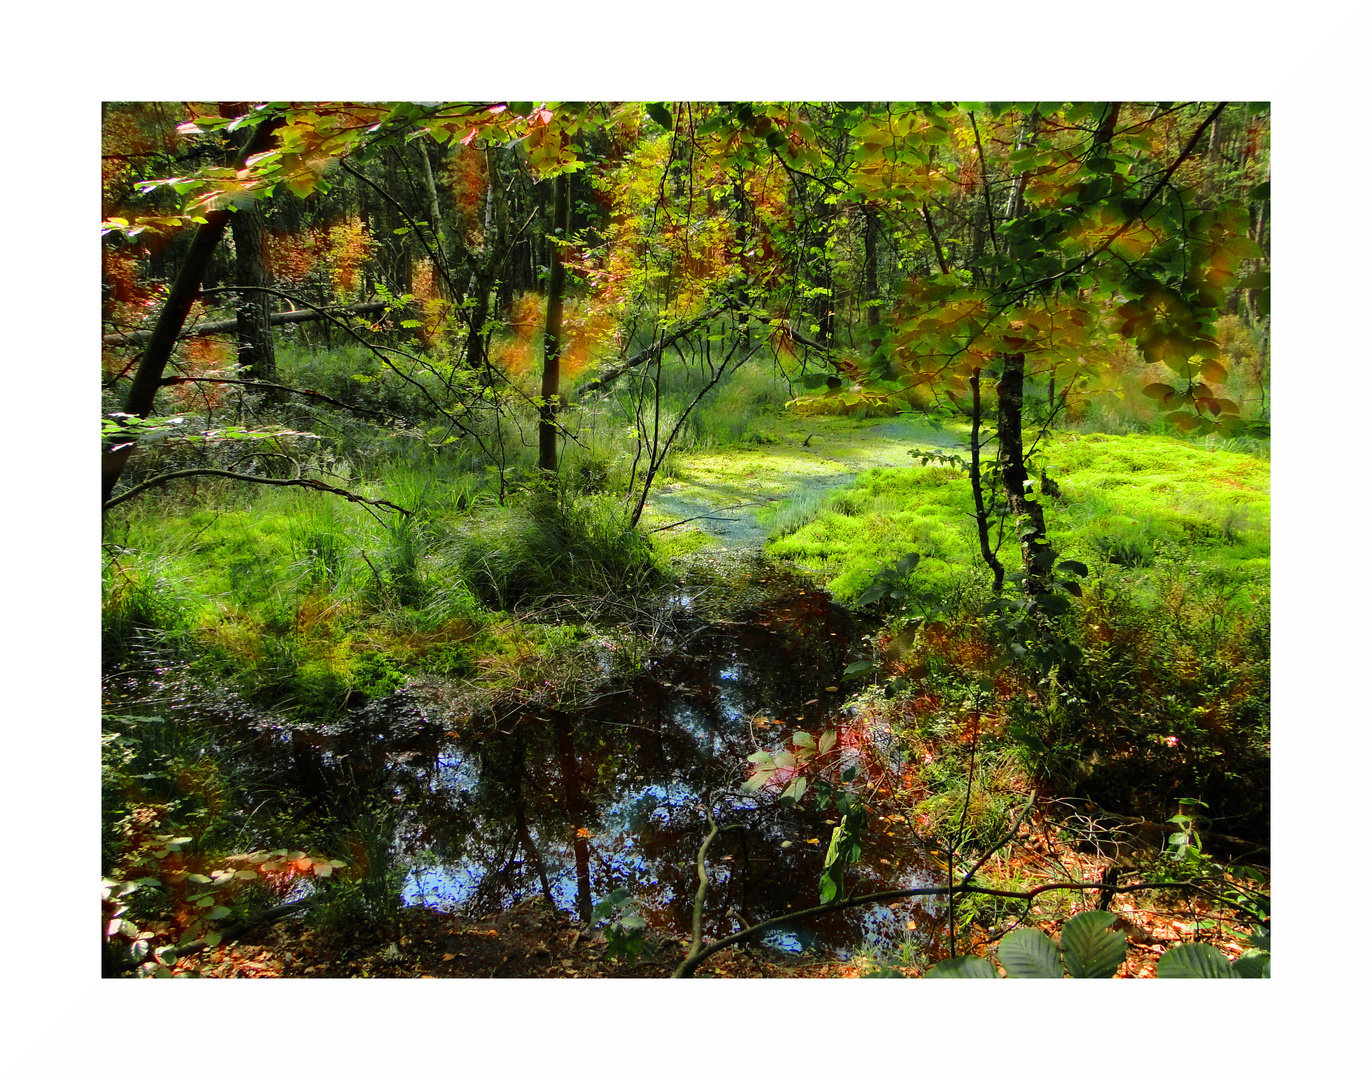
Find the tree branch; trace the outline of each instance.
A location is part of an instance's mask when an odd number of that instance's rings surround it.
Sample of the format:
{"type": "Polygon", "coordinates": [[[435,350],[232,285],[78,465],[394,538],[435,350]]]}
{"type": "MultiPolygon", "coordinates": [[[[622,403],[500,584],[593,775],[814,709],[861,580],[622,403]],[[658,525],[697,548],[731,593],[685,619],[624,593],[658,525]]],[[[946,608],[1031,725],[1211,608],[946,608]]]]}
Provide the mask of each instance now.
{"type": "MultiPolygon", "coordinates": [[[[1099,890],[1101,882],[1053,882],[1022,891],[988,888],[964,883],[951,887],[930,887],[884,891],[833,902],[769,919],[721,939],[686,958],[673,972],[672,978],[689,978],[702,962],[719,951],[761,936],[795,921],[825,915],[860,906],[922,896],[946,896],[952,894],[977,894],[1029,901],[1045,892],[1058,890],[1079,891],[1099,890]]],[[[1139,882],[1113,887],[1116,893],[1143,891],[1155,889],[1195,887],[1199,882],[1190,879],[1183,881],[1139,882]]]]}
{"type": "MultiPolygon", "coordinates": [[[[229,924],[215,931],[220,935],[219,945],[226,944],[236,940],[252,929],[278,921],[285,917],[305,911],[319,902],[324,897],[316,894],[298,900],[279,905],[235,924],[229,924]]],[[[204,938],[164,951],[159,958],[169,966],[177,960],[201,951],[210,946],[208,941],[204,938]]],[[[137,970],[147,964],[157,962],[152,957],[117,962],[111,965],[110,973],[114,976],[137,970]]]]}
{"type": "Polygon", "coordinates": [[[626,372],[644,364],[660,354],[667,347],[679,339],[688,335],[735,305],[731,299],[726,299],[694,318],[679,324],[669,333],[616,367],[610,369],[590,382],[576,390],[576,396],[581,397],[599,390],[626,372]]]}
{"type": "Polygon", "coordinates": [[[341,408],[378,417],[382,419],[402,420],[405,418],[348,403],[313,390],[301,389],[279,384],[255,380],[184,376],[172,376],[163,378],[161,385],[166,386],[193,383],[204,383],[240,386],[249,389],[271,390],[290,393],[317,399],[341,408]]]}
{"type": "MultiPolygon", "coordinates": [[[[332,316],[375,313],[385,310],[387,306],[384,302],[369,302],[339,308],[271,313],[268,317],[269,324],[273,326],[305,322],[332,316]]],[[[179,331],[178,339],[200,337],[223,333],[238,333],[238,318],[201,323],[179,331]]],[[[154,334],[152,330],[137,330],[102,335],[102,345],[138,344],[150,340],[154,334]]],[[[222,291],[235,292],[244,287],[235,286],[231,288],[202,290],[202,296],[222,291]]],[[[280,297],[286,294],[276,293],[280,297]]]]}
{"type": "Polygon", "coordinates": [[[272,486],[293,486],[309,488],[337,495],[351,502],[388,508],[407,516],[413,512],[383,499],[370,499],[314,479],[304,478],[277,478],[263,477],[212,468],[194,468],[166,473],[146,480],[107,500],[102,506],[102,510],[107,510],[138,495],[149,488],[163,484],[175,479],[197,476],[212,476],[272,486]]]}

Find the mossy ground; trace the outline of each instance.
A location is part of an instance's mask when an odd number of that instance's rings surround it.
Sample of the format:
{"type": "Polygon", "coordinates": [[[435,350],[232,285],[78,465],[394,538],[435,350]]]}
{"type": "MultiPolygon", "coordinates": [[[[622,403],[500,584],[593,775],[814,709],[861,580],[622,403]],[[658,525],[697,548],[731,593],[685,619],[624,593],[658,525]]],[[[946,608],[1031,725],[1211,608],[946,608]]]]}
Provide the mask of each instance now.
{"type": "MultiPolygon", "coordinates": [[[[1184,551],[1210,572],[1239,580],[1265,581],[1270,567],[1270,469],[1266,461],[1165,436],[1057,435],[1038,456],[1058,485],[1060,497],[1043,499],[1050,538],[1062,557],[1081,561],[1096,571],[1114,566],[1138,575],[1168,551],[1184,551]]],[[[921,553],[920,577],[927,586],[947,581],[963,569],[980,566],[970,485],[964,472],[938,464],[923,466],[911,463],[866,472],[850,486],[815,499],[803,492],[776,508],[770,553],[823,574],[837,599],[852,600],[862,592],[878,569],[908,551],[921,553]]],[[[1018,566],[1018,550],[1008,529],[998,555],[1011,570],[1018,566]]]]}

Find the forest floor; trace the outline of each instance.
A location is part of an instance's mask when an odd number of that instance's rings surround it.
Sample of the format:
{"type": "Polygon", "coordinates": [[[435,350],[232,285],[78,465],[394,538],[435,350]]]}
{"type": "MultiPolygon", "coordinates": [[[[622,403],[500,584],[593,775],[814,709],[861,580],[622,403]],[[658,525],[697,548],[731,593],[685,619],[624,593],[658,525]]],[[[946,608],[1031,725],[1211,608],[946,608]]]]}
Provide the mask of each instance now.
{"type": "MultiPolygon", "coordinates": [[[[297,921],[262,928],[240,941],[182,961],[182,967],[209,978],[668,978],[687,953],[689,940],[659,939],[652,958],[619,959],[608,955],[604,935],[581,926],[575,917],[536,897],[488,918],[473,919],[416,907],[403,909],[394,928],[388,932],[354,927],[313,927],[297,921]]],[[[1128,896],[1117,896],[1112,907],[1119,917],[1115,928],[1128,937],[1128,955],[1116,978],[1153,978],[1159,956],[1178,944],[1204,940],[1236,959],[1245,947],[1221,926],[1198,933],[1194,923],[1207,909],[1138,908],[1128,896]]],[[[846,959],[784,954],[756,946],[719,952],[698,967],[696,978],[859,978],[879,967],[869,956],[846,959]]],[[[1055,938],[1061,929],[1061,921],[1043,920],[1035,924],[1055,938]]],[[[892,966],[904,976],[914,977],[922,973],[916,966],[892,966]]]]}

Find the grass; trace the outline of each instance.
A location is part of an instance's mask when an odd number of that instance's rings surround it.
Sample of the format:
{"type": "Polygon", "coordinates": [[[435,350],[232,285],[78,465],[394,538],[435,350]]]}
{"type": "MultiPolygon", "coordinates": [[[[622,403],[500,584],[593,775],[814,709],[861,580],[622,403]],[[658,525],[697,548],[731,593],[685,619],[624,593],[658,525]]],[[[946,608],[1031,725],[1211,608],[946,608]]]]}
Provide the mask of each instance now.
{"type": "MultiPolygon", "coordinates": [[[[1245,581],[1265,581],[1270,568],[1270,485],[1268,463],[1245,453],[1206,449],[1166,436],[1069,434],[1056,437],[1041,457],[1059,483],[1062,498],[1044,500],[1050,538],[1062,557],[1080,560],[1097,572],[1105,565],[1131,569],[1152,567],[1159,551],[1183,547],[1204,561],[1214,574],[1245,581]]],[[[961,568],[979,566],[970,489],[965,473],[945,467],[913,465],[864,473],[851,487],[826,494],[808,491],[778,506],[772,521],[770,553],[824,574],[836,598],[852,601],[866,588],[879,567],[912,550],[924,557],[916,577],[924,587],[947,587],[961,568]]],[[[1000,547],[1000,558],[1015,569],[1019,555],[1010,539],[1000,547]]]]}
{"type": "MultiPolygon", "coordinates": [[[[932,838],[964,831],[963,855],[996,839],[1028,790],[1068,792],[1124,813],[1155,814],[1164,794],[1205,798],[1228,832],[1259,828],[1265,813],[1270,487],[1262,442],[1189,440],[1115,425],[1118,435],[1072,429],[1054,436],[1038,454],[1061,490],[1045,503],[1050,537],[1062,556],[1086,562],[1092,574],[1060,631],[1084,651],[1076,673],[1000,664],[1006,648],[979,613],[991,590],[978,554],[965,473],[913,464],[909,449],[954,450],[960,433],[921,419],[790,414],[783,377],[750,363],[705,398],[659,475],[659,484],[711,507],[763,500],[770,555],[819,573],[839,601],[856,599],[881,567],[914,550],[923,556],[912,582],[933,597],[932,626],[894,603],[872,643],[877,666],[851,707],[897,735],[910,820],[932,838]],[[968,736],[973,715],[980,724],[975,762],[968,736]]],[[[710,541],[691,527],[650,534],[627,528],[633,383],[564,414],[570,430],[555,483],[536,474],[533,412],[513,405],[500,426],[508,498],[499,506],[491,463],[444,441],[451,434],[420,391],[361,351],[285,349],[279,353],[284,380],[412,417],[410,426],[390,428],[293,401],[283,422],[323,433],[310,462],[364,496],[388,499],[413,511],[403,518],[312,492],[210,482],[167,489],[107,513],[103,635],[108,659],[176,651],[192,660],[200,683],[235,685],[249,701],[289,717],[325,719],[424,673],[460,682],[472,697],[539,693],[547,703],[574,711],[579,692],[597,683],[594,642],[616,634],[631,665],[644,647],[630,627],[607,627],[643,592],[710,541]]],[[[122,831],[146,805],[227,845],[238,825],[207,810],[256,779],[179,738],[186,733],[131,721],[108,724],[106,861],[128,845],[122,831]],[[187,786],[134,791],[129,781],[158,772],[187,776],[187,786]]],[[[399,879],[383,845],[390,830],[368,807],[353,807],[316,840],[377,871],[337,897],[337,918],[384,920],[394,909],[399,879]]],[[[704,384],[698,367],[666,366],[661,401],[668,426],[704,384]]],[[[273,831],[294,847],[306,812],[284,794],[273,831]]],[[[963,917],[1001,918],[1001,907],[981,901],[964,905],[963,917]]],[[[1013,570],[1019,555],[1010,537],[1000,555],[1013,570]]],[[[488,417],[472,420],[493,444],[497,434],[488,417]]],[[[437,393],[434,376],[410,373],[437,393]]]]}

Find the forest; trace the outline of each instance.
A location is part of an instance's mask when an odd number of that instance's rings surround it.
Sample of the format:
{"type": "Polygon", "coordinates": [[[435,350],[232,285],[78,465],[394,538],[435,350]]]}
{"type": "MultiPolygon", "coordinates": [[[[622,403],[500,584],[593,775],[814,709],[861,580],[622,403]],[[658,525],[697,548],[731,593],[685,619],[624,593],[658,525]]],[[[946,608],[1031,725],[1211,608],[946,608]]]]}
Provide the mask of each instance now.
{"type": "Polygon", "coordinates": [[[106,978],[1270,978],[1270,954],[1270,106],[1263,102],[194,102],[107,101],[101,105],[101,971],[106,978]]]}

